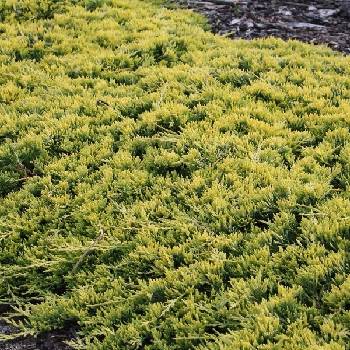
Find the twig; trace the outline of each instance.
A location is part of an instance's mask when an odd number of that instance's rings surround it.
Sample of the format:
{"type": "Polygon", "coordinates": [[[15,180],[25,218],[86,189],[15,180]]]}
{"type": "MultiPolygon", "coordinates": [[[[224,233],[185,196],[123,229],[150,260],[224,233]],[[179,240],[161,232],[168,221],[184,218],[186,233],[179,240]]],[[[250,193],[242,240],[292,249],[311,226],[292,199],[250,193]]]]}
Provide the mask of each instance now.
{"type": "Polygon", "coordinates": [[[79,259],[74,266],[71,272],[72,275],[74,275],[81,264],[85,257],[93,251],[97,243],[102,240],[104,236],[104,232],[102,228],[100,229],[100,233],[99,235],[86,251],[81,255],[79,259]]]}
{"type": "Polygon", "coordinates": [[[113,304],[117,304],[125,301],[125,299],[121,298],[117,299],[119,300],[112,300],[108,301],[95,304],[90,304],[86,305],[87,307],[92,308],[108,305],[113,304]]]}
{"type": "Polygon", "coordinates": [[[172,339],[177,340],[198,340],[211,339],[215,339],[215,337],[213,336],[183,336],[181,337],[175,337],[172,339]]]}

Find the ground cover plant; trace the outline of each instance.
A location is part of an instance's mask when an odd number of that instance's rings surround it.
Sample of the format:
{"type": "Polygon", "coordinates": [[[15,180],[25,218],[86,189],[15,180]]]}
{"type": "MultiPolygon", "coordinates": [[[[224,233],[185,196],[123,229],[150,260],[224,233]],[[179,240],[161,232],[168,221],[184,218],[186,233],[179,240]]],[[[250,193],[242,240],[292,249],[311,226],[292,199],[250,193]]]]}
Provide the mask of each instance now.
{"type": "Polygon", "coordinates": [[[285,349],[350,350],[350,189],[350,59],[326,48],[275,39],[249,41],[231,41],[209,33],[201,17],[181,10],[170,10],[153,1],[123,0],[49,1],[11,0],[0,3],[0,301],[14,308],[7,316],[25,334],[76,327],[79,335],[71,344],[79,349],[213,349],[285,349]]]}

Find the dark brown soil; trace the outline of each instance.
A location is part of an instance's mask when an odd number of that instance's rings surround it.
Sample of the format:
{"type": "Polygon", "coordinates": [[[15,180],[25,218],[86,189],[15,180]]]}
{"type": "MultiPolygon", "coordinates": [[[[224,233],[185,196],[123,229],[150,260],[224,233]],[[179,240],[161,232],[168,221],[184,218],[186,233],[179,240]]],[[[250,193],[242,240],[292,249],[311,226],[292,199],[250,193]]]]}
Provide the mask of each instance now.
{"type": "MultiPolygon", "coordinates": [[[[70,350],[73,348],[64,343],[66,341],[75,338],[75,329],[70,329],[68,330],[62,330],[49,332],[35,337],[30,336],[17,338],[13,340],[0,342],[0,350],[70,350]]],[[[16,329],[10,326],[5,323],[0,321],[0,334],[11,334],[16,333],[16,329]]]]}
{"type": "MultiPolygon", "coordinates": [[[[59,331],[54,331],[42,334],[35,338],[31,336],[17,338],[13,340],[8,341],[0,342],[0,350],[70,350],[73,348],[68,345],[64,342],[74,338],[76,332],[72,330],[61,330],[59,331]]],[[[0,322],[0,333],[9,330],[9,327],[5,324],[0,322]]],[[[12,331],[13,334],[13,328],[12,331]]]]}
{"type": "MultiPolygon", "coordinates": [[[[0,350],[69,350],[73,349],[64,342],[72,339],[76,336],[76,326],[71,327],[63,330],[57,330],[45,333],[40,334],[36,337],[30,336],[24,337],[20,337],[13,340],[5,341],[0,341],[0,350]]],[[[0,316],[0,333],[1,334],[7,334],[9,335],[18,333],[17,329],[3,321],[0,316]]],[[[5,315],[10,309],[8,305],[3,305],[3,303],[0,307],[0,315],[5,315]]]]}
{"type": "Polygon", "coordinates": [[[208,0],[172,0],[179,5],[193,9],[207,16],[214,32],[234,38],[243,38],[248,39],[272,36],[288,39],[296,39],[317,44],[325,44],[339,51],[350,54],[350,16],[343,7],[344,0],[294,0],[289,1],[281,0],[232,0],[232,5],[224,5],[215,3],[208,0]]]}

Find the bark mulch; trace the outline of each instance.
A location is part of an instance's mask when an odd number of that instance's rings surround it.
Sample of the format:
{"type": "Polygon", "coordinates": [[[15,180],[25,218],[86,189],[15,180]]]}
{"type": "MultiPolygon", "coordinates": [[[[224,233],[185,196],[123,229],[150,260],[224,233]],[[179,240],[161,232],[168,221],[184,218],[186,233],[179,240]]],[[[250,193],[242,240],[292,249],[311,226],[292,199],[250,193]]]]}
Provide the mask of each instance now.
{"type": "MultiPolygon", "coordinates": [[[[73,348],[65,343],[68,340],[75,338],[76,334],[76,326],[72,325],[67,327],[67,329],[53,331],[40,334],[36,337],[30,336],[23,337],[19,337],[15,339],[7,341],[0,341],[0,350],[70,350],[73,348]]],[[[11,309],[8,305],[0,304],[0,334],[7,334],[9,335],[18,333],[17,329],[11,325],[7,324],[5,321],[1,320],[1,317],[6,315],[11,309]]]]}
{"type": "Polygon", "coordinates": [[[350,55],[350,14],[344,8],[344,0],[306,0],[302,1],[266,0],[187,0],[172,0],[175,4],[192,9],[205,15],[208,19],[214,32],[234,38],[241,38],[248,39],[272,36],[288,39],[294,39],[317,44],[325,44],[336,50],[350,55]]]}

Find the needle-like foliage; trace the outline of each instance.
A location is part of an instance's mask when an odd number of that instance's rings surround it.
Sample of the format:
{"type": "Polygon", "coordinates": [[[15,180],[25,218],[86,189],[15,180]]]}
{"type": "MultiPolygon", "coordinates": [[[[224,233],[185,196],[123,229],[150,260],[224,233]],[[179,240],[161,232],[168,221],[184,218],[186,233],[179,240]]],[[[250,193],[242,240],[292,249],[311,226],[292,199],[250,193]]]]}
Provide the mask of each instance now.
{"type": "Polygon", "coordinates": [[[272,350],[350,350],[350,304],[350,134],[350,59],[326,48],[279,40],[231,41],[209,33],[202,18],[185,11],[166,9],[156,2],[135,0],[7,0],[0,3],[0,301],[15,306],[14,313],[22,316],[19,326],[23,332],[37,333],[74,326],[79,330],[74,346],[79,349],[168,350],[205,349],[218,350],[249,349],[272,350]]]}

